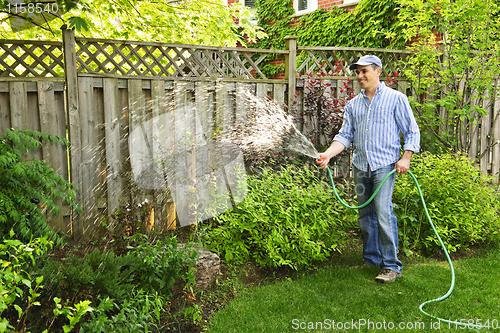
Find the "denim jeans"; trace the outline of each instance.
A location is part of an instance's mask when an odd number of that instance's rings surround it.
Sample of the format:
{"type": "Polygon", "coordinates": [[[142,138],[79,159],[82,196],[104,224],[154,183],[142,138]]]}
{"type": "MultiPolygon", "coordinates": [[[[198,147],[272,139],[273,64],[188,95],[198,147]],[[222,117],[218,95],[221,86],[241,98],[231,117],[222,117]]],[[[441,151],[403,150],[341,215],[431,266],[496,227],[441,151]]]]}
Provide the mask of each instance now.
{"type": "MultiPolygon", "coordinates": [[[[402,267],[402,263],[397,259],[398,245],[398,238],[397,219],[393,212],[392,198],[396,174],[395,172],[386,181],[372,202],[365,207],[359,210],[359,215],[358,222],[363,238],[363,257],[366,264],[374,266],[379,266],[383,269],[390,269],[400,274],[402,267]]],[[[358,205],[362,205],[368,200],[387,174],[394,169],[395,165],[394,163],[371,172],[369,166],[367,172],[362,171],[353,166],[355,187],[355,191],[357,195],[358,205]]]]}

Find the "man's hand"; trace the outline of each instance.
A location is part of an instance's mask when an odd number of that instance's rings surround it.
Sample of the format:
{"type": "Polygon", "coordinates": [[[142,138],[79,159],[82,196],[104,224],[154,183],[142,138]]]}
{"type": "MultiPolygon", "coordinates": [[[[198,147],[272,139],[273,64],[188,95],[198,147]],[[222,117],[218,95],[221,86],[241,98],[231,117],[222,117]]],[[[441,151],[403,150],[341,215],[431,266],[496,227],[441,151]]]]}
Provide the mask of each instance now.
{"type": "Polygon", "coordinates": [[[330,160],[330,158],[327,154],[323,153],[320,153],[317,158],[316,162],[321,168],[326,169],[330,160]]]}
{"type": "Polygon", "coordinates": [[[414,152],[406,150],[400,160],[396,163],[395,168],[396,169],[398,174],[406,174],[408,171],[410,167],[410,161],[413,153],[414,152]]]}
{"type": "Polygon", "coordinates": [[[316,163],[325,170],[328,165],[328,161],[329,163],[330,159],[342,152],[345,148],[345,146],[341,143],[337,141],[333,141],[331,145],[324,153],[320,153],[317,158],[316,163]]]}

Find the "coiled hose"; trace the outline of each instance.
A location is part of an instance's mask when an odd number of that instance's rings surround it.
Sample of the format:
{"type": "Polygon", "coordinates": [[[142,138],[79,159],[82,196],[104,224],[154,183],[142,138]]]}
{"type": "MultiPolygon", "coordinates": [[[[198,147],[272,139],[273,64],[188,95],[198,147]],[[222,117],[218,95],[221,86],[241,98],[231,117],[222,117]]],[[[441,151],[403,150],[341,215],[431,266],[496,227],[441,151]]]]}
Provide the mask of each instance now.
{"type": "MultiPolygon", "coordinates": [[[[408,170],[408,173],[412,178],[418,190],[424,209],[425,213],[432,228],[445,254],[451,270],[451,284],[450,288],[446,294],[438,298],[426,301],[419,306],[419,309],[423,314],[435,319],[449,324],[453,324],[470,328],[476,328],[480,330],[481,326],[472,324],[468,324],[444,319],[434,316],[424,311],[423,308],[426,304],[443,300],[450,296],[455,286],[455,275],[454,268],[447,250],[434,225],[427,209],[420,186],[416,178],[412,172],[408,170]]],[[[335,187],[330,168],[327,165],[327,169],[330,181],[336,197],[344,206],[350,209],[359,209],[364,207],[372,201],[380,189],[383,184],[392,174],[396,172],[396,169],[392,170],[389,174],[387,174],[368,201],[359,206],[350,206],[341,199],[335,187]]]]}

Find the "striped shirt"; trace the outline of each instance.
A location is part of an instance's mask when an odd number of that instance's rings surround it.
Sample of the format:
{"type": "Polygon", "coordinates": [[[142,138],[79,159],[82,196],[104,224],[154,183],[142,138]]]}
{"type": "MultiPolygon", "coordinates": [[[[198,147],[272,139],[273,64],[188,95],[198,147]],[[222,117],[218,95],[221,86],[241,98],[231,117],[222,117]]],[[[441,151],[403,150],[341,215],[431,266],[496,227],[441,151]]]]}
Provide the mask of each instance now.
{"type": "Polygon", "coordinates": [[[403,149],[418,152],[420,148],[420,132],[407,97],[402,93],[388,87],[381,81],[371,102],[364,90],[346,104],[343,124],[338,134],[334,137],[334,141],[338,141],[348,148],[352,142],[355,147],[353,158],[353,163],[356,168],[366,172],[369,164],[371,170],[375,170],[398,161],[401,153],[400,132],[403,132],[404,142],[403,149]]]}

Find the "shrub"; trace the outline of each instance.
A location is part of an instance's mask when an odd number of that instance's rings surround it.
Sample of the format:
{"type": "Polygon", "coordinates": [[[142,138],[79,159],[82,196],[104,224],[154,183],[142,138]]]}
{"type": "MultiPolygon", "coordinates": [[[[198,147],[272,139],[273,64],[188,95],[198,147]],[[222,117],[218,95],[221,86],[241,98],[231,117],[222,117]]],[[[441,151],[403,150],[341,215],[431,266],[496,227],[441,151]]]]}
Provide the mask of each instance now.
{"type": "Polygon", "coordinates": [[[185,283],[194,284],[195,280],[195,275],[197,252],[194,248],[189,245],[183,247],[179,246],[176,238],[167,238],[165,241],[159,240],[152,244],[144,234],[143,240],[138,242],[137,246],[131,247],[129,254],[137,258],[134,267],[135,280],[141,288],[145,290],[158,291],[166,294],[170,298],[172,289],[177,279],[185,283]]]}
{"type": "Polygon", "coordinates": [[[57,296],[66,295],[71,299],[78,297],[79,293],[84,290],[92,295],[105,295],[117,299],[121,299],[125,294],[133,289],[130,275],[133,271],[132,266],[137,259],[130,255],[120,256],[116,256],[111,252],[101,253],[99,249],[95,249],[92,253],[86,254],[84,258],[77,258],[74,254],[60,261],[47,258],[40,260],[36,274],[44,276],[45,287],[44,298],[51,299],[57,296]]]}
{"type": "Polygon", "coordinates": [[[155,327],[158,332],[161,316],[164,311],[165,300],[159,293],[147,293],[140,289],[133,291],[129,297],[121,303],[118,303],[114,300],[109,298],[101,299],[98,306],[94,311],[90,313],[90,319],[81,324],[81,332],[92,332],[96,333],[105,332],[150,332],[150,327],[155,327]]]}
{"type": "MultiPolygon", "coordinates": [[[[430,216],[439,234],[449,251],[453,252],[459,249],[468,249],[472,244],[499,240],[500,223],[498,214],[499,204],[489,179],[471,164],[466,156],[458,154],[442,153],[434,155],[427,153],[413,156],[411,170],[417,178],[423,193],[430,216]]],[[[399,232],[403,250],[408,254],[418,251],[425,250],[432,253],[440,249],[439,243],[433,232],[425,214],[416,186],[410,176],[397,176],[394,194],[395,213],[398,218],[399,232]]]]}
{"type": "MultiPolygon", "coordinates": [[[[15,307],[17,315],[18,322],[26,320],[25,317],[28,307],[35,304],[35,298],[39,295],[37,292],[43,279],[41,276],[36,278],[36,285],[32,283],[32,276],[28,273],[27,268],[35,264],[35,258],[39,255],[46,252],[52,244],[44,236],[25,244],[18,240],[12,239],[4,240],[0,245],[0,323],[0,332],[5,332],[14,328],[4,316],[4,311],[12,310],[11,307],[15,307]],[[24,310],[15,304],[15,301],[23,297],[24,295],[31,300],[24,310]],[[22,290],[25,286],[27,290],[22,290]]],[[[12,232],[10,236],[15,236],[12,232]]]]}
{"type": "MultiPolygon", "coordinates": [[[[81,258],[71,255],[61,260],[56,260],[46,257],[38,261],[36,266],[31,275],[44,277],[44,287],[39,298],[40,304],[51,304],[52,300],[60,297],[69,300],[66,306],[70,308],[80,301],[92,301],[94,308],[97,298],[104,300],[96,308],[95,315],[91,316],[90,326],[100,324],[122,326],[127,318],[137,320],[134,316],[141,316],[141,325],[150,319],[143,312],[158,302],[168,301],[172,294],[172,289],[175,282],[185,282],[189,285],[194,283],[196,266],[195,261],[197,253],[190,245],[183,248],[178,247],[176,238],[169,238],[165,240],[154,240],[145,235],[137,234],[129,239],[128,253],[121,255],[116,255],[112,252],[101,252],[98,248],[81,258]]],[[[51,313],[47,311],[40,313],[45,309],[38,309],[30,314],[29,322],[32,330],[43,326],[46,321],[50,319],[51,313]]],[[[54,326],[62,325],[62,317],[56,320],[54,326]]],[[[84,317],[81,322],[87,322],[84,317]]]]}
{"type": "Polygon", "coordinates": [[[46,258],[38,263],[36,274],[44,276],[46,293],[51,298],[62,294],[69,295],[71,299],[78,297],[79,293],[83,290],[93,295],[99,295],[120,300],[126,295],[130,293],[137,284],[145,291],[156,291],[165,293],[169,296],[175,281],[179,280],[186,282],[194,283],[196,250],[178,247],[176,238],[170,238],[164,241],[149,242],[146,235],[141,235],[145,238],[133,246],[129,246],[129,252],[122,256],[116,255],[112,252],[105,252],[101,253],[99,249],[95,249],[91,254],[86,254],[83,258],[79,258],[72,254],[61,261],[46,258]]]}
{"type": "Polygon", "coordinates": [[[56,203],[60,199],[74,208],[79,209],[74,202],[76,188],[58,174],[43,161],[23,160],[21,154],[37,149],[44,142],[51,141],[55,143],[59,143],[64,147],[70,145],[66,139],[48,134],[14,128],[15,129],[7,129],[7,134],[0,136],[0,237],[5,238],[12,228],[21,241],[27,242],[33,237],[39,237],[44,235],[50,230],[42,213],[35,202],[46,205],[47,209],[51,210],[57,214],[60,210],[56,203]]]}
{"type": "Polygon", "coordinates": [[[316,167],[306,167],[284,166],[277,172],[269,168],[261,169],[259,175],[248,176],[249,191],[244,201],[229,211],[213,219],[213,224],[209,229],[205,245],[211,249],[219,252],[227,262],[240,263],[250,258],[254,259],[260,266],[274,267],[279,266],[289,266],[295,269],[327,259],[331,251],[340,251],[340,247],[346,240],[346,230],[354,226],[355,218],[354,212],[350,212],[334,201],[332,188],[326,183],[319,180],[314,171],[316,167]]]}

